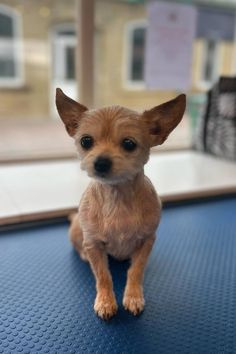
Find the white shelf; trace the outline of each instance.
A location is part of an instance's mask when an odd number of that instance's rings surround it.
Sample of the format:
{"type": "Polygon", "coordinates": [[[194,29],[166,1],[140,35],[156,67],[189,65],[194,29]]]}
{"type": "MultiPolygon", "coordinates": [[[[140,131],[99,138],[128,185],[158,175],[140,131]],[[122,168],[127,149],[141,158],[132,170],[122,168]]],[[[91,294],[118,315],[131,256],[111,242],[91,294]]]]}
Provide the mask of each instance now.
{"type": "MultiPolygon", "coordinates": [[[[46,162],[9,165],[1,166],[0,171],[0,225],[66,215],[77,208],[82,194],[89,182],[89,178],[80,170],[78,161],[74,161],[46,162]]],[[[181,152],[169,152],[156,154],[152,154],[148,163],[145,168],[146,174],[152,181],[163,201],[171,201],[223,194],[236,192],[236,164],[206,155],[190,151],[183,151],[181,152]]]]}

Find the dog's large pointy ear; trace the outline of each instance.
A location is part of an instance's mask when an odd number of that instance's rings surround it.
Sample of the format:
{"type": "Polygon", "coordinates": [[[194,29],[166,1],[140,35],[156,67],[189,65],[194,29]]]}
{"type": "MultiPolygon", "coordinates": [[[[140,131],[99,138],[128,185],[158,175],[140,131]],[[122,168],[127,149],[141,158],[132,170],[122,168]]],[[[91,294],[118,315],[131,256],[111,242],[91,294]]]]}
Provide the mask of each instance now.
{"type": "Polygon", "coordinates": [[[143,117],[147,123],[150,139],[150,146],[160,145],[166,140],[168,136],[171,132],[180,122],[183,116],[186,106],[186,97],[183,93],[174,99],[165,103],[155,107],[143,113],[143,117]]]}
{"type": "Polygon", "coordinates": [[[88,108],[82,105],[65,95],[61,89],[57,87],[56,92],[56,104],[58,112],[64,124],[69,135],[72,137],[74,136],[79,125],[83,112],[84,112],[89,109],[88,108]]]}

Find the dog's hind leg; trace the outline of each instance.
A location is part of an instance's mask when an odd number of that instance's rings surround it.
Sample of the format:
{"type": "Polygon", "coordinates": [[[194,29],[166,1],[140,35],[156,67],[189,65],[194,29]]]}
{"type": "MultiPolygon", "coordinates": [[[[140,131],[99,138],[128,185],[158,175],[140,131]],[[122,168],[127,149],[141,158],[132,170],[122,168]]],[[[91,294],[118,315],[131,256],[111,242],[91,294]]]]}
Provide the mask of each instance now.
{"type": "Polygon", "coordinates": [[[79,254],[82,260],[87,261],[86,251],[83,248],[83,234],[82,230],[80,226],[78,214],[76,213],[69,216],[71,223],[69,230],[69,237],[74,247],[79,254]]]}

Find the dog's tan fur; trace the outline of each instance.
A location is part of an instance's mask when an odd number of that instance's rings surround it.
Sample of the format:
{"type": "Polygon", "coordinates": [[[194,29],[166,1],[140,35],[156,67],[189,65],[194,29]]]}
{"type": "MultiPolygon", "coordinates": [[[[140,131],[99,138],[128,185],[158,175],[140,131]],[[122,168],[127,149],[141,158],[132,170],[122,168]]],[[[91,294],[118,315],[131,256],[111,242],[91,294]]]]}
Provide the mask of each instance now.
{"type": "Polygon", "coordinates": [[[149,157],[150,147],[163,143],[171,132],[181,120],[185,109],[185,95],[180,95],[176,99],[163,104],[141,114],[123,107],[115,106],[91,110],[67,97],[61,90],[57,88],[56,102],[59,114],[63,121],[68,132],[75,140],[81,162],[81,166],[93,180],[88,187],[81,200],[78,213],[73,216],[70,228],[70,239],[83,260],[88,260],[95,276],[97,293],[94,308],[99,317],[106,319],[111,317],[117,312],[117,306],[108,265],[107,253],[120,260],[131,259],[131,265],[128,271],[127,282],[124,293],[123,302],[124,307],[135,315],[144,309],[143,282],[144,269],[155,239],[155,233],[160,220],[161,203],[151,183],[145,175],[143,168],[149,157]],[[95,174],[94,164],[97,158],[106,155],[112,160],[112,170],[105,176],[100,177],[95,174]],[[128,137],[135,140],[137,147],[134,151],[125,151],[121,145],[121,140],[128,137]],[[94,144],[90,150],[84,150],[80,144],[83,135],[93,136],[94,144]]]}

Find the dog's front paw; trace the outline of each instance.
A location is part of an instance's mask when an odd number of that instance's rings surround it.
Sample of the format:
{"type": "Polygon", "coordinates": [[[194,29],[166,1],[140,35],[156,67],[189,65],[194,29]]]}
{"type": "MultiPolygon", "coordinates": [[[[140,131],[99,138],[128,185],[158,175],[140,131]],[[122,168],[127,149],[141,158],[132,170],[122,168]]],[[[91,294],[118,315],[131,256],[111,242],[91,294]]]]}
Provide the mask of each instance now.
{"type": "Polygon", "coordinates": [[[97,315],[104,320],[107,320],[114,316],[116,314],[118,307],[115,298],[113,294],[107,294],[98,293],[95,300],[94,309],[97,315]]]}
{"type": "Polygon", "coordinates": [[[134,315],[138,315],[139,314],[143,311],[145,303],[144,297],[142,291],[133,291],[135,292],[130,291],[129,292],[125,292],[123,299],[123,304],[124,308],[130,312],[134,315]]]}

